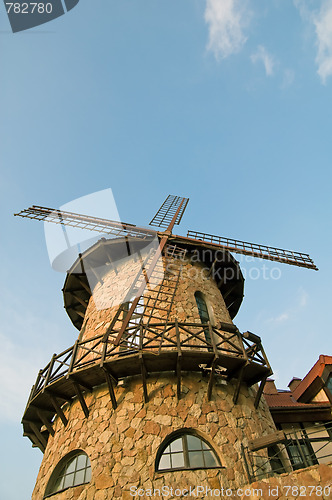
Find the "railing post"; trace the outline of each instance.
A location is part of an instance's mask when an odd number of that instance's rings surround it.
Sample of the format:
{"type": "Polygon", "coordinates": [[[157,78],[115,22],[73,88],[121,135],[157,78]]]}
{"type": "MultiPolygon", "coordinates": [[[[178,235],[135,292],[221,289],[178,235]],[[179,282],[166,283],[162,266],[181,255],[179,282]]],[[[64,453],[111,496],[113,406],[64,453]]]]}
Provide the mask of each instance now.
{"type": "Polygon", "coordinates": [[[139,350],[141,351],[143,347],[143,338],[144,332],[143,325],[144,324],[140,323],[139,328],[139,350]]]}
{"type": "Polygon", "coordinates": [[[247,474],[248,482],[251,483],[255,477],[256,476],[252,476],[249,469],[247,458],[246,456],[244,447],[242,443],[241,444],[241,452],[245,468],[246,474],[247,474]]]}
{"type": "Polygon", "coordinates": [[[38,373],[36,381],[31,390],[31,391],[28,403],[29,405],[29,403],[33,398],[35,394],[35,391],[38,387],[41,377],[41,375],[43,371],[41,368],[38,373]]]}
{"type": "Polygon", "coordinates": [[[56,357],[58,356],[54,353],[50,362],[50,364],[45,378],[43,391],[47,386],[49,382],[52,372],[56,357]]]}
{"type": "Polygon", "coordinates": [[[104,340],[103,338],[103,349],[102,349],[100,365],[102,368],[104,365],[104,364],[106,357],[108,342],[108,340],[104,340]]]}
{"type": "Polygon", "coordinates": [[[214,332],[210,320],[208,324],[209,328],[209,333],[213,349],[215,356],[218,357],[218,351],[215,340],[214,336],[214,332]]]}
{"type": "Polygon", "coordinates": [[[310,466],[309,465],[306,458],[301,446],[301,445],[297,436],[295,429],[294,430],[294,434],[298,449],[298,450],[300,454],[302,459],[305,466],[306,467],[310,466]]]}
{"type": "Polygon", "coordinates": [[[68,376],[73,370],[74,366],[77,352],[78,348],[79,341],[77,339],[73,347],[71,360],[70,363],[68,371],[68,376]]]}
{"type": "Polygon", "coordinates": [[[246,351],[244,347],[244,345],[243,341],[244,335],[240,333],[240,332],[237,328],[236,330],[236,334],[238,338],[242,351],[244,357],[247,362],[248,362],[248,357],[246,351]]]}
{"type": "Polygon", "coordinates": [[[177,386],[177,399],[180,400],[181,396],[181,379],[182,361],[182,357],[181,346],[179,330],[178,321],[176,317],[175,319],[175,329],[177,345],[177,362],[176,366],[177,386]]]}

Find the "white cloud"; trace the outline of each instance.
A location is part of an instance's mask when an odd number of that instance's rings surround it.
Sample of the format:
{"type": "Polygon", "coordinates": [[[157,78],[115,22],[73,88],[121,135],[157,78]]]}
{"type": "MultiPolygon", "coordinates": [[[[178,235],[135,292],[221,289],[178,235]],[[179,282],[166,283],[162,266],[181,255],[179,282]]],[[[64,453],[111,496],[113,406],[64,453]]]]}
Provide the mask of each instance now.
{"type": "Polygon", "coordinates": [[[243,31],[248,22],[249,12],[246,8],[246,0],[206,0],[205,20],[209,27],[209,39],[207,49],[213,52],[217,60],[225,58],[240,51],[247,39],[244,34],[243,31]]]}
{"type": "Polygon", "coordinates": [[[271,322],[277,323],[281,323],[288,320],[289,318],[289,313],[287,312],[283,312],[285,313],[282,313],[278,316],[269,320],[271,322]]]}
{"type": "Polygon", "coordinates": [[[318,52],[316,58],[316,62],[318,66],[318,74],[325,85],[328,77],[332,75],[332,0],[324,1],[318,14],[314,16],[313,20],[315,27],[317,39],[318,52]]]}
{"type": "Polygon", "coordinates": [[[264,66],[266,75],[268,76],[272,76],[274,72],[274,68],[276,63],[272,55],[268,53],[268,52],[264,46],[260,45],[259,47],[258,45],[257,51],[251,55],[251,60],[253,63],[262,62],[264,66]]]}
{"type": "Polygon", "coordinates": [[[313,26],[315,30],[317,50],[316,63],[318,67],[317,73],[320,77],[323,84],[326,84],[327,78],[332,75],[332,0],[321,0],[318,10],[317,7],[317,1],[313,2],[309,0],[294,0],[294,4],[299,11],[301,16],[304,21],[313,26]]]}
{"type": "Polygon", "coordinates": [[[297,296],[291,307],[286,309],[286,310],[275,317],[270,317],[265,321],[270,324],[274,324],[278,325],[279,324],[290,320],[298,314],[301,310],[307,306],[309,297],[308,293],[302,288],[298,288],[297,296]]]}

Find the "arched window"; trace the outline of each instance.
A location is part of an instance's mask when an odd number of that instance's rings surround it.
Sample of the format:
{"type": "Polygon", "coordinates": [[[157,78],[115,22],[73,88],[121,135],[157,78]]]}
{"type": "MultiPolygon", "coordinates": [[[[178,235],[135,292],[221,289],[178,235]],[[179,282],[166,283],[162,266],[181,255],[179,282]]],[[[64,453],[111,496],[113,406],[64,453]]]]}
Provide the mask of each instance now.
{"type": "Polygon", "coordinates": [[[54,469],[47,486],[44,498],[72,487],[90,482],[91,478],[91,465],[88,456],[82,450],[77,450],[70,453],[63,458],[54,469]]]}
{"type": "Polygon", "coordinates": [[[212,468],[221,466],[216,454],[208,443],[193,432],[180,433],[178,432],[173,434],[161,447],[157,455],[156,464],[156,471],[165,471],[181,469],[212,468]]]}
{"type": "MultiPolygon", "coordinates": [[[[200,291],[196,291],[195,294],[195,298],[200,318],[202,324],[206,324],[210,322],[210,318],[208,310],[208,307],[203,295],[200,291]]],[[[210,333],[208,328],[204,328],[204,333],[206,341],[210,344],[211,344],[211,340],[210,333]]],[[[210,346],[207,350],[212,351],[213,350],[210,346]]]]}

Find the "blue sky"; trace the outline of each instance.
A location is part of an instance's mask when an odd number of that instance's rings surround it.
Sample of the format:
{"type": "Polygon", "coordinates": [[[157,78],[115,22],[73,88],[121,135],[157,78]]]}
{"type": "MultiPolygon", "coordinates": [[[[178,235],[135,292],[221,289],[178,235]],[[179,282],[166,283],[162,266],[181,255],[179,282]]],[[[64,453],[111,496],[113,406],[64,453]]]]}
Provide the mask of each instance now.
{"type": "Polygon", "coordinates": [[[241,331],[249,330],[261,336],[279,387],[285,388],[293,376],[303,377],[321,354],[331,354],[330,307],[332,71],[332,0],[240,0],[81,0],[73,10],[58,19],[29,31],[12,35],[4,6],[0,4],[0,136],[2,235],[1,254],[2,292],[0,324],[1,421],[2,443],[6,450],[1,459],[3,475],[8,481],[0,484],[0,498],[20,500],[30,497],[41,459],[40,451],[31,449],[29,439],[23,438],[20,420],[31,388],[39,369],[47,364],[52,355],[72,345],[78,335],[63,310],[62,295],[64,276],[50,268],[41,224],[13,217],[13,213],[34,203],[56,208],[76,198],[111,187],[122,220],[146,225],[169,192],[191,198],[178,233],[191,229],[311,253],[320,272],[260,261],[241,263],[247,275],[244,301],[235,322],[241,331]],[[263,265],[268,266],[263,279],[263,265]]]}

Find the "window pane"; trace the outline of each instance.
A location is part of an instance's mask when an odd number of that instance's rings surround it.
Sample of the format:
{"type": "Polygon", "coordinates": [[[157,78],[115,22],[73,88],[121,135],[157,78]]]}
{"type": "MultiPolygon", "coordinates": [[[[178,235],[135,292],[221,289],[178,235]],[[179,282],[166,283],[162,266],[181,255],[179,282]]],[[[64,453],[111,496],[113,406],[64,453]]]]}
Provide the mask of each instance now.
{"type": "Polygon", "coordinates": [[[208,467],[213,467],[218,465],[215,458],[214,454],[210,451],[204,451],[204,456],[205,466],[208,467]]]}
{"type": "Polygon", "coordinates": [[[84,483],[85,469],[83,469],[78,471],[75,474],[75,478],[74,483],[75,485],[84,483]]]}
{"type": "Polygon", "coordinates": [[[199,315],[202,323],[205,323],[209,321],[209,316],[207,306],[204,299],[199,293],[200,292],[196,292],[195,295],[196,302],[198,309],[199,315]]]}
{"type": "Polygon", "coordinates": [[[299,452],[296,446],[292,445],[290,445],[289,448],[289,452],[291,456],[291,459],[294,465],[301,464],[302,462],[302,460],[299,452]]]}
{"type": "Polygon", "coordinates": [[[85,477],[85,482],[89,482],[91,479],[91,466],[88,466],[86,470],[85,477]]]}
{"type": "Polygon", "coordinates": [[[85,468],[87,463],[87,459],[88,459],[87,455],[84,455],[82,454],[77,457],[77,461],[76,470],[85,468]]]}
{"type": "Polygon", "coordinates": [[[202,448],[202,444],[201,446],[202,441],[198,437],[191,435],[187,435],[188,450],[201,450],[202,448]]]}
{"type": "Polygon", "coordinates": [[[330,392],[332,393],[332,375],[330,375],[327,381],[327,384],[326,385],[330,392]]]}
{"type": "Polygon", "coordinates": [[[162,456],[159,463],[159,469],[161,470],[165,469],[169,469],[171,468],[170,455],[162,455],[162,456]]]}
{"type": "Polygon", "coordinates": [[[76,470],[77,458],[76,456],[75,458],[70,461],[66,469],[65,474],[67,474],[75,471],[76,470]]]}
{"type": "Polygon", "coordinates": [[[192,451],[188,453],[189,457],[189,463],[190,467],[204,467],[203,454],[202,452],[198,451],[192,451]]]}
{"type": "Polygon", "coordinates": [[[74,473],[72,473],[70,474],[65,476],[64,479],[64,483],[63,487],[65,488],[73,486],[74,482],[74,473]]]}
{"type": "Polygon", "coordinates": [[[184,467],[184,457],[183,453],[176,453],[171,455],[172,468],[177,468],[184,467]]]}
{"type": "Polygon", "coordinates": [[[57,481],[54,488],[54,492],[59,491],[64,488],[63,487],[64,477],[59,477],[57,481]]]}
{"type": "Polygon", "coordinates": [[[170,445],[171,452],[183,451],[183,448],[182,437],[181,437],[172,442],[170,445]]]}

